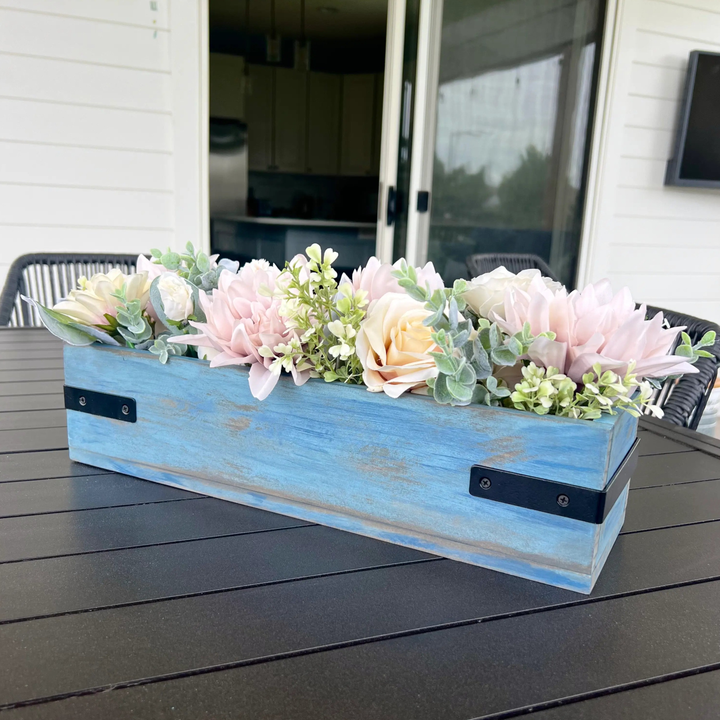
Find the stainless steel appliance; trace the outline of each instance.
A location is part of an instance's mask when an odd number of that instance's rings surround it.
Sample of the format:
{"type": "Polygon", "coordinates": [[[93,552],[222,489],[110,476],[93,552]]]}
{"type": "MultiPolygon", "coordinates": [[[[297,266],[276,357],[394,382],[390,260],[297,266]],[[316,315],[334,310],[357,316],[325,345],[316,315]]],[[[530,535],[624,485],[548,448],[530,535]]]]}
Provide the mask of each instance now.
{"type": "Polygon", "coordinates": [[[210,149],[209,156],[209,201],[211,218],[222,215],[245,216],[247,212],[248,170],[247,125],[239,120],[211,118],[209,128],[210,149]]]}

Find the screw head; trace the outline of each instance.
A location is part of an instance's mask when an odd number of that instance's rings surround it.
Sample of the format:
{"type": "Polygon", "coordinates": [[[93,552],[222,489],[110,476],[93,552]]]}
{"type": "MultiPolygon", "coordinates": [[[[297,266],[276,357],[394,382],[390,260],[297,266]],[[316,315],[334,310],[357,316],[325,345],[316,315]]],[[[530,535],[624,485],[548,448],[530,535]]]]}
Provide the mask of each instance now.
{"type": "Polygon", "coordinates": [[[81,406],[86,406],[87,402],[85,396],[80,396],[78,401],[81,406]]]}
{"type": "Polygon", "coordinates": [[[122,414],[124,415],[128,415],[130,411],[128,405],[123,405],[121,409],[122,414]]]}
{"type": "Polygon", "coordinates": [[[480,479],[479,484],[482,489],[486,490],[490,488],[492,484],[490,479],[486,477],[484,477],[480,479]]]}
{"type": "Polygon", "coordinates": [[[560,494],[557,498],[557,504],[561,507],[566,507],[570,504],[570,500],[568,496],[564,494],[560,494]]]}

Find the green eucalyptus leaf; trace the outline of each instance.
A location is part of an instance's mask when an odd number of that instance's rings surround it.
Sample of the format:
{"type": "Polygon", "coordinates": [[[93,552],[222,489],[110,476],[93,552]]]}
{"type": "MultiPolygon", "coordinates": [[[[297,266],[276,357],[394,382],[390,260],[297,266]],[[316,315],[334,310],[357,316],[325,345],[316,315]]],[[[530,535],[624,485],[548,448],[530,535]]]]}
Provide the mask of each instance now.
{"type": "Polygon", "coordinates": [[[462,403],[469,404],[472,398],[474,388],[474,384],[471,386],[466,385],[448,376],[446,382],[448,390],[453,399],[462,403]]]}
{"type": "Polygon", "coordinates": [[[434,399],[441,404],[449,404],[452,402],[453,398],[447,386],[447,376],[441,374],[436,378],[433,390],[434,399]]]}
{"type": "Polygon", "coordinates": [[[444,316],[444,307],[440,307],[433,313],[423,320],[423,325],[427,327],[434,327],[441,322],[440,321],[444,316]]]}
{"type": "Polygon", "coordinates": [[[181,262],[181,258],[179,254],[173,251],[169,251],[162,255],[161,260],[164,267],[169,270],[177,270],[180,266],[181,262]]]}
{"type": "Polygon", "coordinates": [[[491,348],[495,348],[499,346],[503,343],[502,335],[497,325],[498,324],[493,323],[489,329],[489,336],[490,344],[491,348]]]}
{"type": "Polygon", "coordinates": [[[518,357],[523,354],[523,347],[521,342],[515,337],[510,337],[506,346],[516,357],[518,357]]]}
{"type": "Polygon", "coordinates": [[[208,257],[205,253],[201,252],[197,256],[195,261],[198,269],[201,273],[207,273],[210,269],[210,262],[208,257]]]}
{"type": "Polygon", "coordinates": [[[454,375],[458,368],[458,363],[457,359],[440,352],[431,352],[430,355],[435,359],[435,363],[439,371],[445,375],[454,375]]]}
{"type": "Polygon", "coordinates": [[[448,316],[450,327],[454,329],[457,328],[459,321],[459,312],[457,302],[453,296],[448,303],[448,316]]]}
{"type": "Polygon", "coordinates": [[[94,326],[88,326],[75,322],[71,322],[67,325],[90,335],[100,342],[112,346],[120,346],[120,343],[114,338],[106,332],[94,326]]]}
{"type": "Polygon", "coordinates": [[[462,366],[457,375],[457,378],[462,384],[473,387],[476,383],[477,379],[476,377],[476,373],[472,365],[466,363],[462,365],[462,366]]]}
{"type": "Polygon", "coordinates": [[[508,348],[504,346],[492,348],[491,355],[492,361],[497,365],[511,367],[515,365],[517,361],[517,356],[508,348]]]}
{"type": "Polygon", "coordinates": [[[80,329],[75,325],[80,325],[67,316],[51,309],[47,308],[34,300],[25,296],[21,296],[23,300],[29,303],[37,310],[44,325],[55,336],[71,345],[80,346],[86,346],[96,342],[96,338],[84,329],[80,329]]]}
{"type": "Polygon", "coordinates": [[[489,352],[493,347],[491,342],[490,335],[490,327],[484,327],[478,332],[478,337],[481,344],[484,349],[489,352]]]}

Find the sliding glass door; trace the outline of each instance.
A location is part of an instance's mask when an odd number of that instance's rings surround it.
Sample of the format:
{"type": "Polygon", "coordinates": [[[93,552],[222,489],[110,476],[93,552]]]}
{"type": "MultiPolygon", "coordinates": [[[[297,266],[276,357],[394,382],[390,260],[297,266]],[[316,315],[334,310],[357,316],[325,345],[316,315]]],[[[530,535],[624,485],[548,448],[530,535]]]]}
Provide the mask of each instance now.
{"type": "Polygon", "coordinates": [[[412,139],[400,137],[400,147],[410,146],[407,198],[395,231],[395,255],[405,254],[417,262],[432,260],[447,282],[466,275],[465,262],[469,254],[502,252],[533,253],[543,257],[566,284],[574,283],[580,238],[604,2],[595,0],[420,0],[412,102],[404,102],[401,123],[412,130],[412,139]]]}

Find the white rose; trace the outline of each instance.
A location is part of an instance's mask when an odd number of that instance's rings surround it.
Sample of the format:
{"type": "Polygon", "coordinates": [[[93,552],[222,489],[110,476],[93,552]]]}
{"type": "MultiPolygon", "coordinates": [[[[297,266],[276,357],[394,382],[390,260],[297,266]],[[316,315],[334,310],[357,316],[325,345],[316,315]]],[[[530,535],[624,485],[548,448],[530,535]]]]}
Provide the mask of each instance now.
{"type": "Polygon", "coordinates": [[[539,269],[529,269],[523,270],[517,275],[507,270],[503,265],[490,272],[479,276],[468,282],[468,289],[462,296],[472,311],[481,317],[489,318],[491,311],[504,318],[504,312],[503,305],[507,288],[516,288],[525,292],[535,278],[539,278],[553,293],[563,286],[550,278],[542,276],[539,269]]]}
{"type": "Polygon", "coordinates": [[[359,330],[356,342],[356,352],[364,368],[363,381],[370,391],[383,392],[392,397],[398,397],[406,391],[424,387],[429,378],[437,377],[438,371],[433,357],[427,353],[439,350],[431,337],[431,328],[424,326],[423,321],[430,313],[423,304],[402,293],[388,293],[371,303],[368,313],[359,330]]]}
{"type": "Polygon", "coordinates": [[[182,278],[171,272],[166,272],[160,275],[157,286],[162,301],[164,313],[169,320],[179,322],[187,320],[188,316],[193,313],[194,307],[192,288],[189,283],[182,278]]]}

